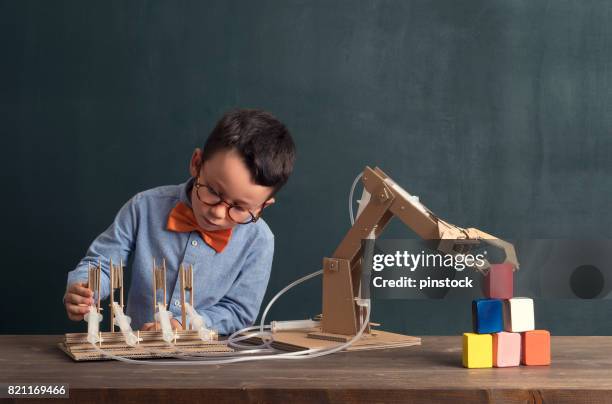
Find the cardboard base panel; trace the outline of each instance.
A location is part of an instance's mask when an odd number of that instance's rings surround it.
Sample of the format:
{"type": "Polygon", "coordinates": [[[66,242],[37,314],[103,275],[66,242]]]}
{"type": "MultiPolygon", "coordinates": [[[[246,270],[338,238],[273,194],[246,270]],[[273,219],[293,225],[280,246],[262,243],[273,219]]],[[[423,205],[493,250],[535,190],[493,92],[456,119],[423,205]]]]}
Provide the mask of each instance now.
{"type": "MultiPolygon", "coordinates": [[[[102,332],[103,343],[96,345],[106,352],[118,356],[137,359],[154,358],[170,358],[178,354],[199,354],[209,356],[213,356],[235,351],[220,341],[205,342],[198,338],[197,331],[177,331],[176,348],[170,346],[163,341],[161,331],[146,331],[138,334],[144,340],[134,347],[128,346],[124,341],[121,332],[102,332]]],[[[342,335],[322,333],[320,329],[309,330],[283,331],[275,333],[272,346],[277,349],[290,352],[318,348],[331,348],[352,338],[342,335]]],[[[365,334],[350,346],[346,351],[355,351],[407,347],[421,344],[420,338],[377,330],[373,330],[370,334],[365,334]]],[[[93,348],[87,340],[87,333],[66,334],[64,342],[59,343],[58,347],[74,360],[79,361],[108,360],[108,358],[93,348]]],[[[262,343],[260,338],[252,338],[243,342],[262,343]]]]}
{"type": "MultiPolygon", "coordinates": [[[[281,331],[274,334],[274,338],[273,347],[284,351],[295,351],[318,348],[330,348],[339,344],[346,342],[353,337],[337,334],[323,333],[318,327],[308,330],[281,331]]],[[[363,334],[360,339],[347,348],[347,351],[355,351],[407,347],[421,344],[421,338],[378,330],[373,330],[368,334],[363,334]]],[[[253,342],[260,343],[260,338],[252,338],[253,342]]]]}
{"type": "MultiPolygon", "coordinates": [[[[170,346],[163,340],[161,331],[140,331],[139,336],[144,340],[134,347],[126,344],[120,332],[101,332],[102,344],[95,344],[103,350],[111,354],[128,358],[140,359],[149,358],[170,358],[177,354],[206,354],[211,356],[222,353],[235,352],[232,348],[219,341],[206,342],[201,340],[196,331],[186,330],[179,330],[175,344],[178,349],[170,346]]],[[[87,340],[87,333],[73,333],[65,335],[65,340],[58,344],[59,348],[76,361],[108,360],[108,358],[93,348],[87,340]]]]}

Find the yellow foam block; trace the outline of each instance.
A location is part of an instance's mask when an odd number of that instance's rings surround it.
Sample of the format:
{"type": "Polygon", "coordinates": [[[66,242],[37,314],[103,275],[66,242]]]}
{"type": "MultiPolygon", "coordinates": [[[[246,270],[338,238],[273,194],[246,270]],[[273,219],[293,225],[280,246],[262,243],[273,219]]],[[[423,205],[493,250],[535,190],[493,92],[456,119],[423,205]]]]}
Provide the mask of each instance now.
{"type": "Polygon", "coordinates": [[[490,368],[493,364],[493,356],[492,335],[486,334],[464,333],[463,336],[463,354],[462,356],[463,366],[467,368],[490,368]]]}

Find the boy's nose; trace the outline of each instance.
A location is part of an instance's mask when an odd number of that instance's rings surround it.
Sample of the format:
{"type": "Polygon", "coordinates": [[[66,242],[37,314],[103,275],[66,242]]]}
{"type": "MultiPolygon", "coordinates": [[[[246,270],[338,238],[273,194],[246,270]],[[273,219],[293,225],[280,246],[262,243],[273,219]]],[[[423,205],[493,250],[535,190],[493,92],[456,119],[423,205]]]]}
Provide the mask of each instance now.
{"type": "Polygon", "coordinates": [[[225,219],[226,213],[227,213],[227,209],[225,205],[224,204],[220,204],[215,206],[211,207],[210,211],[212,216],[217,219],[225,219]]]}

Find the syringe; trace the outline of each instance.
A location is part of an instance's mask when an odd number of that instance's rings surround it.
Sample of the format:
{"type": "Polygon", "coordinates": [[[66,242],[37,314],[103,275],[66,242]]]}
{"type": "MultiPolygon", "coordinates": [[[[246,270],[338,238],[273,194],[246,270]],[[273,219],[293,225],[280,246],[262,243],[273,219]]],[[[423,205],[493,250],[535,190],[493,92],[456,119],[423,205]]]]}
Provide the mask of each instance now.
{"type": "Polygon", "coordinates": [[[131,346],[135,346],[139,341],[142,341],[142,338],[137,337],[133,332],[130,326],[131,321],[130,317],[125,315],[121,307],[117,302],[112,302],[113,308],[115,319],[114,318],[115,325],[119,326],[127,344],[131,346]]]}

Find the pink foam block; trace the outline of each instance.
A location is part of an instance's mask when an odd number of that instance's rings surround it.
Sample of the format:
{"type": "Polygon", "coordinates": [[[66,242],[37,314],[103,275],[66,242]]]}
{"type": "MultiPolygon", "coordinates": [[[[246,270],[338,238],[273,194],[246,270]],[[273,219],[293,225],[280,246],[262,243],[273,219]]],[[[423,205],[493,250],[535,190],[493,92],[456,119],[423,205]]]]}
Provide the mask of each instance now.
{"type": "Polygon", "coordinates": [[[492,334],[493,338],[493,366],[498,367],[504,367],[519,366],[521,359],[521,334],[517,333],[501,332],[492,334]]]}
{"type": "Polygon", "coordinates": [[[486,297],[490,299],[508,299],[513,297],[513,265],[509,263],[503,263],[501,264],[491,264],[489,271],[483,280],[483,292],[486,297]]]}

